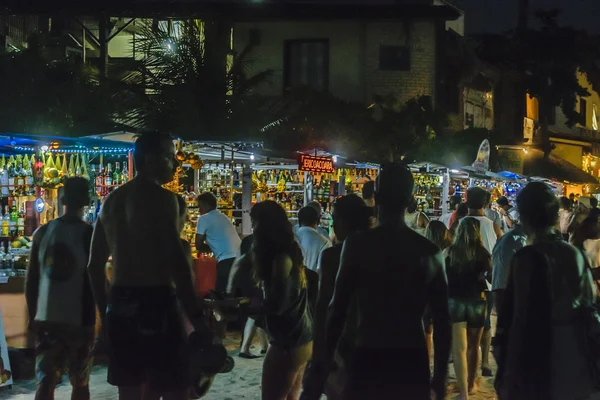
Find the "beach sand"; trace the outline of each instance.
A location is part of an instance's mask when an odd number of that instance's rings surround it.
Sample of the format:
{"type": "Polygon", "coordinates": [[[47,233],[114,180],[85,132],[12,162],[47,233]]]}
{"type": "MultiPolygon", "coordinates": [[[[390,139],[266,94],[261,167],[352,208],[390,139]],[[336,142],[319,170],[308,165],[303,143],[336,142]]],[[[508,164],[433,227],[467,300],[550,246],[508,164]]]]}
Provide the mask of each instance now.
{"type": "MultiPolygon", "coordinates": [[[[204,399],[209,400],[260,400],[261,373],[262,359],[249,360],[236,357],[240,336],[236,332],[227,336],[226,344],[230,354],[234,356],[236,364],[232,372],[218,375],[215,380],[210,392],[204,399]]],[[[98,365],[93,368],[90,384],[92,400],[118,400],[117,390],[106,382],[106,367],[98,365]]],[[[12,389],[0,390],[0,399],[23,400],[34,400],[35,382],[31,380],[17,382],[12,389]]],[[[473,400],[491,400],[496,398],[492,385],[492,378],[480,378],[480,390],[478,394],[469,397],[473,400]]],[[[71,391],[66,379],[64,383],[57,388],[56,395],[56,400],[69,400],[71,391]]],[[[453,364],[449,364],[449,371],[450,377],[448,389],[448,399],[454,399],[458,394],[455,388],[453,364]]],[[[259,352],[256,347],[253,352],[259,352]]],[[[495,370],[495,363],[492,368],[495,370]]],[[[399,398],[403,397],[399,393],[399,398]]]]}

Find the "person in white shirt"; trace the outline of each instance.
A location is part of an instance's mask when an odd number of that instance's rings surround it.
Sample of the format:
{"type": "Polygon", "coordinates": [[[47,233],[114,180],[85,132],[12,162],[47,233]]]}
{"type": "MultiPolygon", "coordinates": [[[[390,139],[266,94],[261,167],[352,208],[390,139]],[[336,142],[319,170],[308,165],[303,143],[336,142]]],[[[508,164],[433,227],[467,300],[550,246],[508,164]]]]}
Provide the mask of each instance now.
{"type": "MultiPolygon", "coordinates": [[[[307,207],[311,207],[317,211],[318,215],[318,224],[316,230],[322,235],[327,238],[330,238],[328,230],[323,227],[319,225],[321,221],[322,214],[323,214],[321,206],[317,201],[311,201],[305,206],[307,207]]],[[[294,225],[294,234],[296,235],[297,233],[300,228],[300,224],[298,223],[298,224],[294,225]]]]}
{"type": "MultiPolygon", "coordinates": [[[[467,205],[469,209],[468,216],[479,220],[480,229],[483,245],[489,253],[491,255],[498,239],[502,237],[503,233],[501,228],[485,215],[485,206],[488,201],[488,192],[482,188],[476,187],[467,189],[467,205]]],[[[489,355],[491,347],[491,314],[493,306],[493,299],[490,291],[486,291],[485,294],[487,302],[487,310],[483,334],[481,339],[482,365],[482,374],[485,376],[491,376],[492,372],[489,363],[489,355]]]]}
{"type": "Polygon", "coordinates": [[[319,215],[313,207],[306,206],[301,209],[298,214],[298,219],[300,227],[296,233],[297,240],[302,250],[305,265],[309,270],[317,271],[318,261],[322,250],[331,247],[331,243],[330,240],[318,232],[317,228],[319,220],[319,215]]]}
{"type": "Polygon", "coordinates": [[[234,262],[240,253],[241,240],[232,223],[228,217],[217,210],[217,198],[211,193],[205,193],[198,196],[197,201],[199,209],[201,215],[198,220],[196,231],[196,248],[198,252],[212,252],[217,261],[217,275],[215,287],[215,291],[221,293],[226,292],[230,272],[234,262]]]}

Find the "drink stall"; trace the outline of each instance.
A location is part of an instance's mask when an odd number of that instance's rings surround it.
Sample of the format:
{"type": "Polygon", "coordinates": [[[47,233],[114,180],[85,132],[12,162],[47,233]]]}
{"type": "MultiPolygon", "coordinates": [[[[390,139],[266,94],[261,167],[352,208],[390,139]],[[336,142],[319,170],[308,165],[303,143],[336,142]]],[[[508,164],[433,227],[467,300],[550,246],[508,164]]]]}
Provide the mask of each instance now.
{"type": "Polygon", "coordinates": [[[61,196],[64,180],[70,177],[79,176],[89,180],[91,202],[85,213],[85,218],[89,224],[95,222],[103,200],[108,194],[133,177],[132,143],[98,140],[87,138],[71,138],[29,135],[14,135],[6,136],[0,135],[0,202],[2,209],[0,236],[0,309],[7,346],[21,348],[32,346],[27,334],[28,316],[24,292],[26,275],[33,232],[41,225],[62,215],[64,211],[61,196]]]}

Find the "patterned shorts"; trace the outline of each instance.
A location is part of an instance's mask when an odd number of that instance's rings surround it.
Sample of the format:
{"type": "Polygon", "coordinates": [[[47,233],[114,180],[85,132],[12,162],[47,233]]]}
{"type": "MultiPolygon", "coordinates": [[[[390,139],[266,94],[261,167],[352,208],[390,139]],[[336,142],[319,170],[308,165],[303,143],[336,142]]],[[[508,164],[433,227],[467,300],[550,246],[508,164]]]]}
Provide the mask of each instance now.
{"type": "Polygon", "coordinates": [[[94,337],[93,327],[88,328],[74,327],[55,323],[37,322],[36,369],[36,376],[38,383],[45,382],[56,384],[64,371],[68,370],[71,384],[75,387],[88,386],[92,359],[92,349],[94,337]]]}

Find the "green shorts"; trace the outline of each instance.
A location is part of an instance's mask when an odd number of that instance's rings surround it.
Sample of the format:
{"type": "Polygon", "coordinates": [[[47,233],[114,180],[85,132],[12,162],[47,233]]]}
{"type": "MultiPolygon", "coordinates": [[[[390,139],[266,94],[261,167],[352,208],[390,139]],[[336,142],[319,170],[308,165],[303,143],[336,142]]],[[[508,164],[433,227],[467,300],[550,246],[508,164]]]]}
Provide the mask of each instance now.
{"type": "Polygon", "coordinates": [[[56,384],[63,372],[68,369],[70,382],[75,387],[88,386],[92,359],[92,350],[94,339],[94,327],[75,327],[58,323],[38,322],[36,324],[36,377],[38,383],[56,384]]]}

